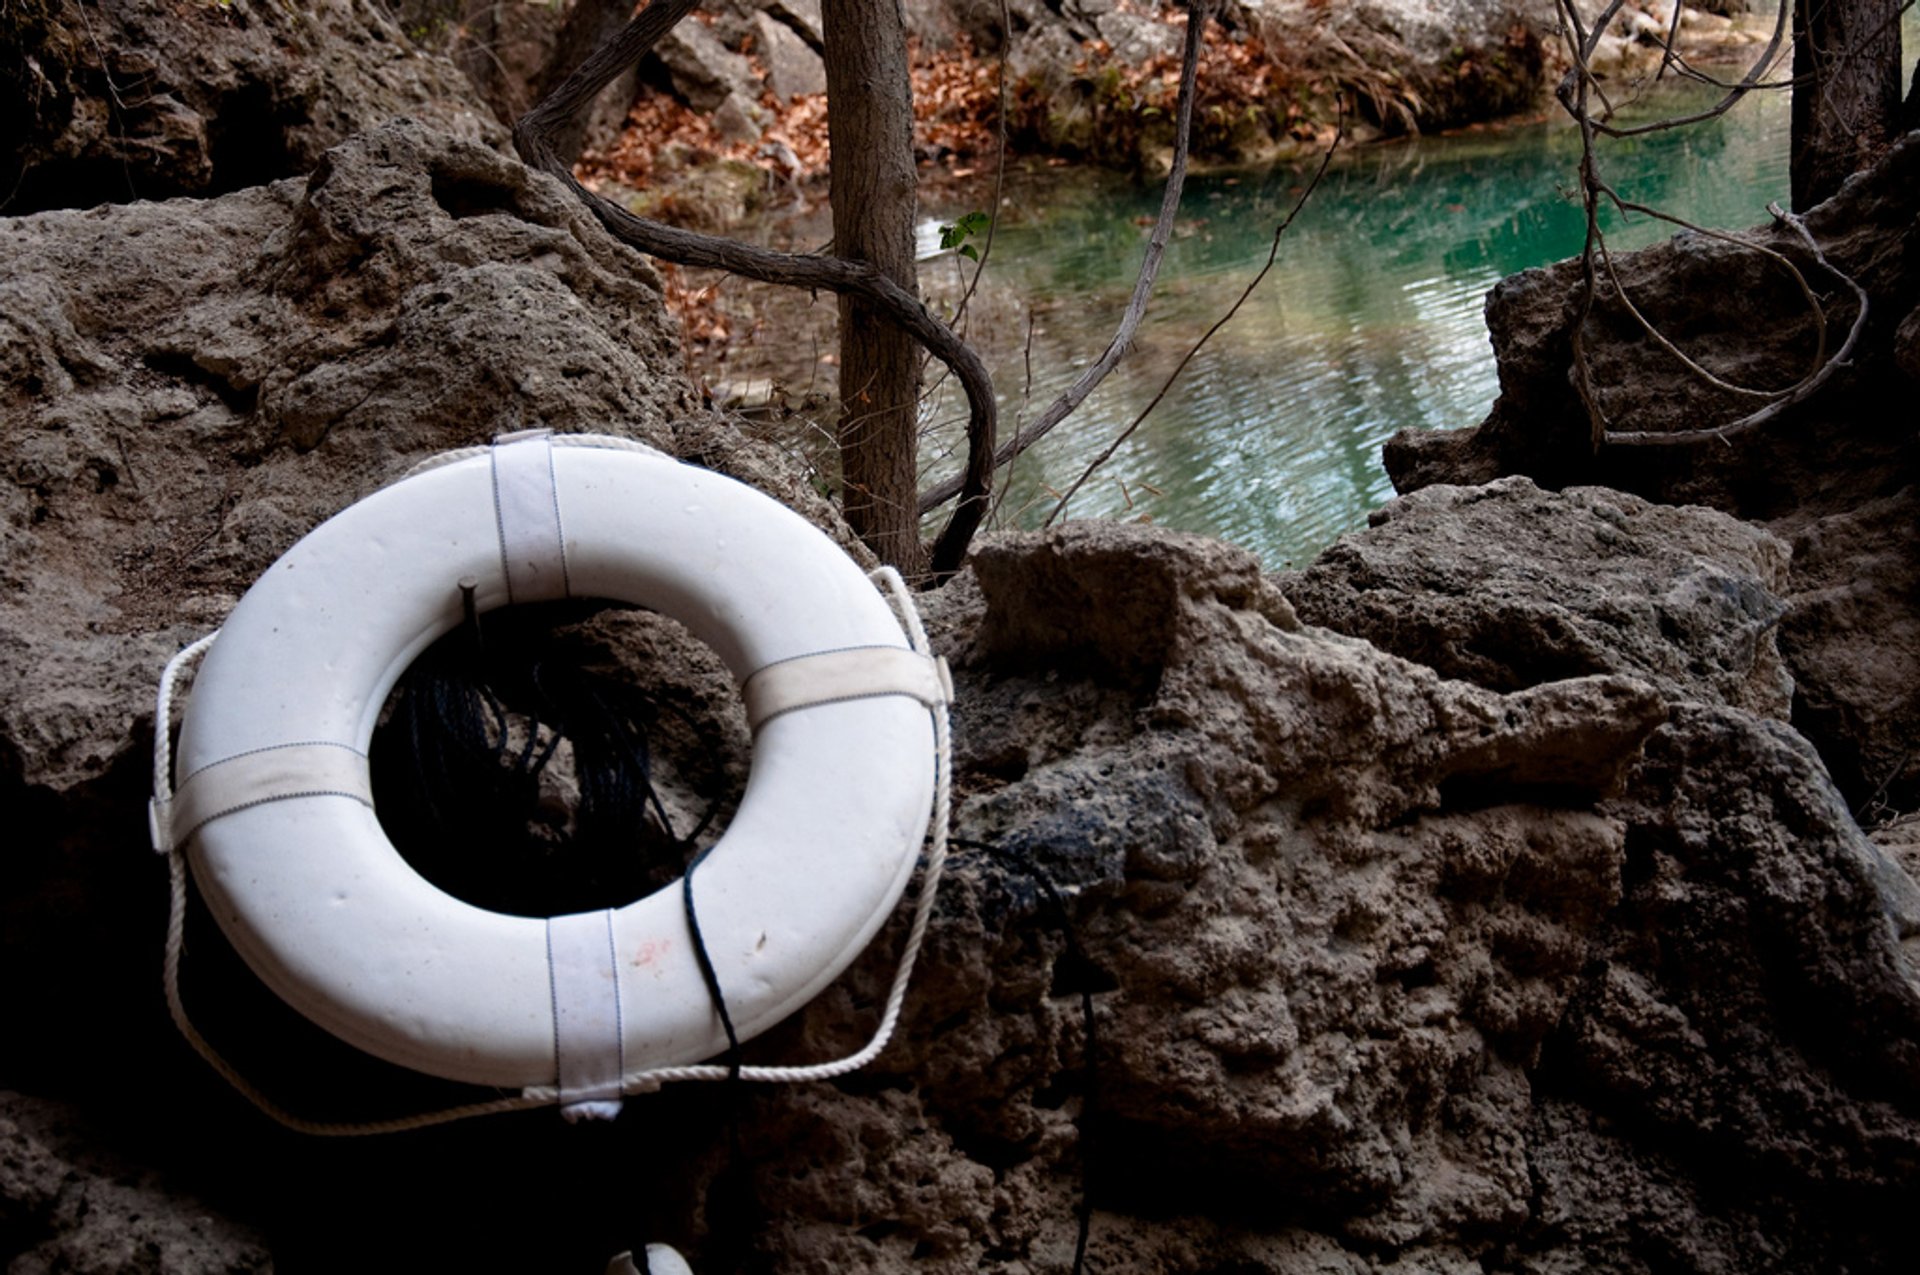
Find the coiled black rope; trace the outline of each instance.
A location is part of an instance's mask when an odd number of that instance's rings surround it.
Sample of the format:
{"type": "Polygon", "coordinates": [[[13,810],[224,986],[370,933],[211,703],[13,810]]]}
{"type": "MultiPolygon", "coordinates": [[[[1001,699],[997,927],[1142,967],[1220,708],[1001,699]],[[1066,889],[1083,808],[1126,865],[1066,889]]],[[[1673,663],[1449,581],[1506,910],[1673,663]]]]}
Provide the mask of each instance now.
{"type": "Polygon", "coordinates": [[[689,854],[718,814],[723,798],[712,798],[690,832],[679,833],[654,782],[653,736],[671,718],[699,741],[708,777],[722,773],[717,751],[687,713],[620,678],[584,669],[552,625],[589,614],[576,603],[498,612],[487,617],[485,639],[475,615],[422,654],[402,680],[372,748],[376,804],[389,836],[413,866],[437,886],[478,906],[516,915],[549,916],[620,906],[660,888],[683,872],[689,854]],[[541,781],[566,743],[580,797],[571,812],[541,802],[541,781]]]}

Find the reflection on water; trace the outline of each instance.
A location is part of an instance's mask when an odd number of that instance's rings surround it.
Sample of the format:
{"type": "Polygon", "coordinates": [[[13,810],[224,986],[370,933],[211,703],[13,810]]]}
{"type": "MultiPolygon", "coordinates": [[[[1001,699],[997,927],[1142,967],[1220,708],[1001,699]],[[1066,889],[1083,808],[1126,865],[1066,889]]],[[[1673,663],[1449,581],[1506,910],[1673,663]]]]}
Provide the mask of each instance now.
{"type": "MultiPolygon", "coordinates": [[[[1448,429],[1480,422],[1497,392],[1482,297],[1502,276],[1579,252],[1584,220],[1572,195],[1578,139],[1569,126],[1553,121],[1360,150],[1340,158],[1285,238],[1274,274],[1189,366],[1167,399],[1070,503],[1071,516],[1149,517],[1159,524],[1214,534],[1249,547],[1271,567],[1303,562],[1392,494],[1378,458],[1382,441],[1400,428],[1448,429]]],[[[1053,170],[1012,181],[992,254],[990,283],[973,302],[969,334],[988,359],[1002,393],[1003,431],[1037,412],[1103,348],[1129,291],[1159,192],[1097,174],[1053,170]]],[[[1250,281],[1311,168],[1193,178],[1138,349],[1079,412],[1015,465],[1000,514],[1004,524],[1037,525],[1083,468],[1139,413],[1183,354],[1250,281]]],[[[1787,198],[1787,103],[1782,95],[1758,95],[1716,122],[1609,145],[1602,171],[1626,197],[1707,225],[1741,227],[1764,221],[1767,201],[1787,198]]],[[[1672,227],[1608,218],[1615,244],[1632,247],[1664,239],[1672,227]]],[[[951,276],[942,261],[923,266],[930,294],[951,276]]],[[[938,472],[950,437],[931,435],[927,463],[938,472]]],[[[967,210],[930,208],[929,226],[967,210]]]]}

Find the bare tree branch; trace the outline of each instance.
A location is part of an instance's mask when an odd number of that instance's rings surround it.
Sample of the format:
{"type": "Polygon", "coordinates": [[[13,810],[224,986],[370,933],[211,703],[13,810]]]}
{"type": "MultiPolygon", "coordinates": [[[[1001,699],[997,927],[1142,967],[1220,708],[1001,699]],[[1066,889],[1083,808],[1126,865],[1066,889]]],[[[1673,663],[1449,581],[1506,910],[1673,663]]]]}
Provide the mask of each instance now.
{"type": "Polygon", "coordinates": [[[969,464],[955,486],[960,502],[932,548],[932,569],[937,577],[956,569],[987,508],[992,473],[997,406],[990,375],[977,354],[914,297],[868,264],[831,256],[782,253],[671,227],[634,215],[581,186],[555,148],[555,133],[698,5],[696,0],[655,0],[514,125],[515,144],[525,162],[564,181],[616,238],[646,253],[684,265],[719,269],[768,283],[856,296],[871,304],[948,366],[964,389],[969,403],[969,464]]]}
{"type": "Polygon", "coordinates": [[[1062,515],[1071,498],[1138,428],[1157,407],[1194,357],[1237,314],[1275,265],[1282,237],[1309,200],[1325,174],[1334,154],[1345,135],[1345,120],[1342,112],[1334,135],[1309,183],[1275,229],[1266,261],[1236,300],[1189,349],[1144,408],[1083,471],[1061,496],[1044,524],[1049,526],[1062,515]]]}
{"type": "MultiPolygon", "coordinates": [[[[1741,81],[1728,87],[1726,94],[1710,108],[1690,115],[1666,118],[1647,124],[1623,128],[1611,126],[1603,120],[1593,122],[1595,131],[1611,137],[1629,137],[1669,130],[1719,117],[1752,90],[1763,87],[1762,80],[1775,64],[1782,49],[1787,29],[1787,17],[1793,0],[1779,0],[1775,25],[1770,39],[1741,81]]],[[[1573,74],[1592,76],[1588,64],[1593,49],[1589,48],[1582,53],[1573,74]]],[[[1670,40],[1663,58],[1663,68],[1671,54],[1672,46],[1670,40]]],[[[1610,11],[1602,24],[1596,25],[1595,44],[1602,25],[1612,16],[1610,11]]],[[[1677,3],[1675,23],[1678,27],[1677,3]]]]}
{"type": "MultiPolygon", "coordinates": [[[[1113,338],[1098,360],[1030,423],[999,447],[992,458],[994,469],[1008,464],[1077,409],[1089,394],[1117,367],[1131,347],[1142,320],[1172,231],[1186,174],[1200,46],[1216,0],[1188,0],[1188,18],[1176,112],[1174,153],[1159,215],[1150,234],[1145,256],[1128,304],[1113,338]]],[[[958,477],[934,485],[920,495],[920,512],[927,513],[966,490],[958,477]]]]}
{"type": "MultiPolygon", "coordinates": [[[[1712,230],[1625,198],[1599,176],[1596,144],[1598,136],[1629,137],[1676,128],[1716,117],[1757,87],[1778,56],[1791,0],[1781,0],[1771,40],[1740,81],[1710,110],[1629,128],[1614,128],[1593,116],[1588,95],[1599,91],[1589,59],[1621,5],[1616,0],[1587,28],[1573,0],[1556,0],[1568,33],[1566,42],[1574,64],[1555,94],[1581,130],[1580,176],[1586,224],[1581,293],[1570,336],[1574,387],[1588,413],[1595,451],[1604,446],[1681,446],[1712,440],[1724,441],[1767,423],[1820,390],[1848,360],[1866,321],[1867,295],[1857,282],[1831,265],[1803,222],[1772,203],[1767,208],[1777,221],[1796,232],[1819,266],[1853,291],[1859,308],[1840,351],[1827,358],[1827,313],[1803,272],[1783,252],[1726,232],[1712,230]],[[1774,391],[1729,383],[1678,348],[1635,304],[1621,281],[1598,220],[1603,198],[1624,214],[1636,212],[1765,256],[1788,271],[1809,307],[1816,327],[1817,345],[1808,373],[1796,384],[1774,391]],[[1724,393],[1767,401],[1765,406],[1724,425],[1705,429],[1672,431],[1619,431],[1612,429],[1594,391],[1584,335],[1598,295],[1602,268],[1613,295],[1643,332],[1692,376],[1724,393]]],[[[1677,5],[1661,64],[1685,67],[1672,48],[1680,20],[1677,5]]]]}
{"type": "Polygon", "coordinates": [[[1713,440],[1724,441],[1767,424],[1820,390],[1840,370],[1851,365],[1851,355],[1866,324],[1869,310],[1868,294],[1856,280],[1833,266],[1799,216],[1785,211],[1775,202],[1767,207],[1778,222],[1795,231],[1819,265],[1853,292],[1859,310],[1840,349],[1803,381],[1774,402],[1738,420],[1711,429],[1670,432],[1633,431],[1608,433],[1605,440],[1609,445],[1636,446],[1677,446],[1713,440]]]}

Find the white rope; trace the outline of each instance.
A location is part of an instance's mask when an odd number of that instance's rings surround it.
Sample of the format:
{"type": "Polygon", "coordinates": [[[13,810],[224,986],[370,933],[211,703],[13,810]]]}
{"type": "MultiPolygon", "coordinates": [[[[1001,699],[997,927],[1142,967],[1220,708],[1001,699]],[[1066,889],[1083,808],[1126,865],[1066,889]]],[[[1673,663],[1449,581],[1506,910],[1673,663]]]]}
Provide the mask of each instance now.
{"type": "Polygon", "coordinates": [[[321,1136],[360,1136],[412,1130],[476,1116],[531,1108],[546,1104],[524,1096],[508,1097],[387,1120],[355,1123],[311,1121],[285,1110],[254,1086],[201,1035],[188,1016],[179,991],[179,969],[184,946],[187,882],[184,847],[174,844],[168,824],[172,795],[171,756],[171,702],[188,667],[210,647],[218,636],[218,629],[182,649],[165,665],[156,700],[152,820],[155,831],[155,848],[168,856],[170,901],[163,967],[164,994],[172,1021],[182,1036],[201,1058],[255,1108],[292,1131],[321,1136]]]}
{"type": "MultiPolygon", "coordinates": [[[[468,1118],[554,1105],[560,1100],[558,1086],[534,1086],[512,1096],[381,1121],[351,1123],[312,1121],[290,1113],[254,1086],[199,1033],[187,1016],[179,991],[179,968],[184,942],[187,884],[183,846],[173,844],[167,821],[172,800],[171,749],[171,703],[188,667],[211,646],[218,635],[217,629],[178,652],[163,670],[156,702],[152,819],[155,849],[168,856],[170,875],[170,908],[163,969],[165,995],[173,1023],[190,1046],[245,1099],[266,1116],[297,1132],[320,1136],[365,1136],[417,1129],[468,1118]]],[[[931,709],[935,734],[936,782],[929,848],[914,914],[883,1012],[873,1037],[858,1051],[833,1061],[799,1066],[743,1066],[736,1073],[743,1081],[796,1083],[836,1078],[864,1067],[883,1051],[897,1028],[912,975],[927,930],[948,851],[951,798],[951,744],[948,706],[943,701],[931,709]]],[[[621,1092],[628,1095],[650,1092],[669,1082],[726,1080],[735,1073],[725,1065],[699,1064],[633,1071],[621,1076],[621,1092]]],[[[883,566],[873,573],[902,620],[913,651],[931,657],[930,643],[908,587],[895,569],[883,566]]]]}

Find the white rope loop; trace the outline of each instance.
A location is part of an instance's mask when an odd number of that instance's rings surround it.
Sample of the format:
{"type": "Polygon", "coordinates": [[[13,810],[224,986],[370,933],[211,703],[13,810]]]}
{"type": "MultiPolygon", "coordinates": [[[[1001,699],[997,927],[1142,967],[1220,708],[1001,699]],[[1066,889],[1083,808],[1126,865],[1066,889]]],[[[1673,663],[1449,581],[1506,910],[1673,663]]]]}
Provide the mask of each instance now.
{"type": "MultiPolygon", "coordinates": [[[[417,1129],[468,1118],[553,1105],[562,1101],[561,1086],[534,1086],[512,1096],[382,1121],[344,1122],[311,1121],[285,1110],[252,1084],[199,1033],[187,1015],[179,991],[179,966],[184,945],[187,881],[183,839],[173,836],[172,702],[187,671],[211,646],[220,633],[217,629],[183,648],[165,665],[156,696],[153,785],[149,819],[153,848],[169,858],[170,904],[163,968],[164,991],[171,1019],[187,1043],[246,1100],[264,1114],[291,1130],[317,1136],[365,1136],[417,1129]]],[[[747,1066],[737,1069],[742,1081],[792,1083],[831,1079],[861,1069],[880,1055],[896,1031],[914,968],[927,931],[947,855],[951,809],[950,688],[941,665],[942,694],[930,704],[936,754],[935,793],[922,883],[896,972],[877,1028],[866,1046],[837,1060],[798,1066],[747,1066]]],[[[620,1075],[617,1092],[628,1095],[651,1092],[672,1081],[723,1081],[733,1074],[725,1065],[700,1064],[640,1070],[620,1075]]],[[[895,569],[882,566],[872,574],[902,620],[913,652],[936,661],[910,590],[895,569]]],[[[461,456],[456,453],[414,467],[418,473],[461,456]]],[[[568,438],[597,440],[605,436],[556,436],[556,446],[568,438]]],[[[631,444],[630,450],[655,451],[642,444],[631,444]]],[[[610,443],[628,445],[630,440],[608,439],[610,443]]],[[[477,448],[465,454],[483,454],[489,449],[477,448]]]]}

